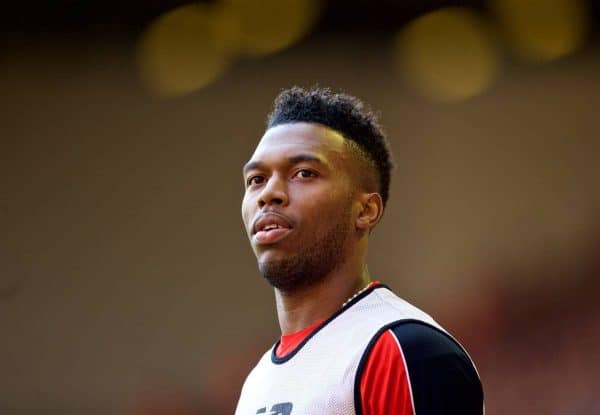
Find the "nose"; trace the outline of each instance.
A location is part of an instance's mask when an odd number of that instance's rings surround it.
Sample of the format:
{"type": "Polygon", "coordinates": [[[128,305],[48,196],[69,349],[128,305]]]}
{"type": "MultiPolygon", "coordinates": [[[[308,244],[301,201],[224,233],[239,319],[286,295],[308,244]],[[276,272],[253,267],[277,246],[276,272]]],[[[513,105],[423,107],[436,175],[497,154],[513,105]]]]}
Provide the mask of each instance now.
{"type": "Polygon", "coordinates": [[[258,199],[258,204],[260,208],[262,208],[268,205],[281,205],[285,206],[289,202],[288,198],[287,189],[285,181],[280,178],[276,176],[271,176],[268,180],[261,192],[258,199]]]}

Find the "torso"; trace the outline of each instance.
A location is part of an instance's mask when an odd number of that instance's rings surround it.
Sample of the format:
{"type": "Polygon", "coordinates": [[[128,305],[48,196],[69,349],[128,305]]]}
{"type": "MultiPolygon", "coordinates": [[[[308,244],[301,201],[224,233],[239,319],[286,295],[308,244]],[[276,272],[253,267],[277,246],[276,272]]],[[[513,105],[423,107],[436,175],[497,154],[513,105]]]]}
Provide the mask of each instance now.
{"type": "Polygon", "coordinates": [[[265,354],[247,378],[243,388],[235,415],[253,415],[257,414],[282,415],[318,414],[323,415],[355,415],[359,406],[358,379],[359,365],[364,364],[365,354],[372,342],[386,327],[403,320],[421,322],[443,331],[441,327],[427,314],[398,297],[382,284],[369,289],[353,300],[311,333],[292,351],[280,359],[275,353],[277,344],[265,354]]]}

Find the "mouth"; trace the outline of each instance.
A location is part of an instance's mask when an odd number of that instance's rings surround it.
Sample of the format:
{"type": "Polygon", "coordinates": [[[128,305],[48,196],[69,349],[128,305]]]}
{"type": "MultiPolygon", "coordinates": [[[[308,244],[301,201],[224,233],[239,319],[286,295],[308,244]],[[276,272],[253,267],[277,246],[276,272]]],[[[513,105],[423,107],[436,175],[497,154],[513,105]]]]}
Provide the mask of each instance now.
{"type": "Polygon", "coordinates": [[[254,224],[252,234],[252,239],[256,244],[263,245],[276,243],[284,238],[292,231],[292,227],[288,219],[277,214],[268,213],[259,217],[254,224]]]}

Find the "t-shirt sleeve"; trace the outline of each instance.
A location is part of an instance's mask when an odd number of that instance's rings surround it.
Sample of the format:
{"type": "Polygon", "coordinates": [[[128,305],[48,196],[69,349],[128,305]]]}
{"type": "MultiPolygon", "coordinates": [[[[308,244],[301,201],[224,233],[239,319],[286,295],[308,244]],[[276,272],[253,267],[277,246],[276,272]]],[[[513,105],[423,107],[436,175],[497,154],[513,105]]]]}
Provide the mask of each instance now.
{"type": "Polygon", "coordinates": [[[375,340],[365,356],[364,362],[360,365],[358,374],[359,378],[360,398],[357,403],[357,415],[455,415],[483,415],[483,391],[479,377],[470,358],[458,343],[445,333],[425,323],[411,321],[398,323],[381,333],[375,340]]]}

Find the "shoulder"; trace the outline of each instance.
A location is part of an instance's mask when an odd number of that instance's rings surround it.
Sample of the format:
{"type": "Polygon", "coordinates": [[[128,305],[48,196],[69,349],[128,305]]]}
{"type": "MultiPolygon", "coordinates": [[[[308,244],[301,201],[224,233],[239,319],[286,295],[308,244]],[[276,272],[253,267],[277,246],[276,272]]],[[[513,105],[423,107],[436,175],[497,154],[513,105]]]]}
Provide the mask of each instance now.
{"type": "MultiPolygon", "coordinates": [[[[357,383],[360,381],[361,407],[382,408],[399,396],[407,410],[398,413],[441,414],[459,413],[464,414],[481,414],[483,406],[483,393],[479,376],[471,359],[461,345],[452,337],[441,329],[425,322],[413,320],[403,320],[385,326],[373,337],[362,358],[357,375],[357,383]],[[385,384],[381,384],[382,377],[388,380],[385,384]]],[[[364,414],[380,413],[379,411],[365,410],[364,414]]]]}
{"type": "Polygon", "coordinates": [[[418,361],[443,358],[449,356],[453,356],[471,364],[471,360],[464,349],[455,339],[442,329],[433,326],[425,322],[419,321],[399,321],[392,324],[380,331],[380,334],[373,339],[375,343],[382,338],[381,334],[388,332],[398,344],[407,360],[418,361]]]}

